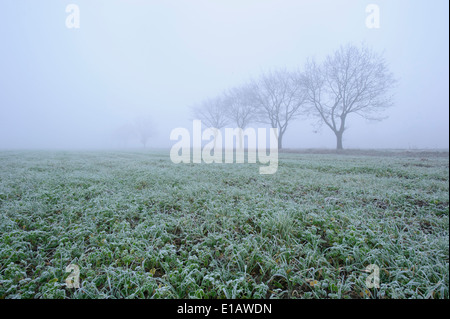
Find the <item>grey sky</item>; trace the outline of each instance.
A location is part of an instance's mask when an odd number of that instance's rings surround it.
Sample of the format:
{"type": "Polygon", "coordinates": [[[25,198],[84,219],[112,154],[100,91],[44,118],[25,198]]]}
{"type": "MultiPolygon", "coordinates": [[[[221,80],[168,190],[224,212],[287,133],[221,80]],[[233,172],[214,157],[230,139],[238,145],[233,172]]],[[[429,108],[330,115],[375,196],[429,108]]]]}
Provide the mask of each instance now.
{"type": "MultiPolygon", "coordinates": [[[[319,60],[343,44],[365,42],[377,51],[384,52],[391,69],[400,81],[393,108],[387,110],[388,120],[371,123],[357,117],[349,119],[349,129],[344,137],[344,148],[449,148],[449,35],[448,0],[400,0],[393,1],[335,0],[230,0],[149,1],[141,0],[74,0],[62,1],[2,0],[0,4],[0,149],[17,148],[106,148],[118,146],[111,136],[116,128],[133,120],[136,116],[153,115],[157,134],[150,143],[157,147],[169,147],[174,144],[169,138],[170,131],[177,127],[191,128],[189,106],[257,76],[264,71],[280,67],[295,68],[303,65],[307,57],[314,56],[319,60]],[[65,24],[67,14],[64,9],[72,2],[80,7],[80,29],[68,29],[65,24]],[[366,5],[376,3],[380,9],[380,29],[366,28],[366,5]]],[[[315,134],[310,121],[299,119],[291,124],[286,133],[283,146],[290,148],[335,147],[335,136],[325,126],[315,134]]]]}

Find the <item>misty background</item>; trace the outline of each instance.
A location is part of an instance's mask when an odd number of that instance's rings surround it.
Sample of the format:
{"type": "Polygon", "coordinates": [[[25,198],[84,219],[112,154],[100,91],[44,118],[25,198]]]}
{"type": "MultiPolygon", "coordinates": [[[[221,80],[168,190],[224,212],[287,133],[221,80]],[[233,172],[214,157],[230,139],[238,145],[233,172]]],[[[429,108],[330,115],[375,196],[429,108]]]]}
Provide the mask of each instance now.
{"type": "MultiPolygon", "coordinates": [[[[151,118],[154,128],[146,147],[170,147],[175,143],[169,139],[171,130],[178,127],[192,128],[191,106],[273,69],[302,67],[309,56],[320,60],[346,43],[360,44],[364,42],[377,52],[383,52],[392,72],[399,81],[393,106],[384,113],[388,118],[380,123],[350,116],[344,140],[345,148],[449,148],[449,3],[445,0],[428,1],[422,0],[371,1],[339,0],[302,1],[270,0],[167,1],[127,0],[80,0],[58,1],[2,0],[0,6],[0,149],[92,149],[142,146],[138,140],[123,146],[114,132],[140,118],[151,118]],[[366,25],[366,6],[372,3],[380,7],[380,29],[369,29],[366,25]],[[80,8],[80,29],[66,28],[66,6],[72,3],[80,8]]],[[[335,148],[334,133],[325,126],[318,130],[313,124],[317,121],[300,118],[291,123],[286,132],[283,142],[285,148],[335,148]]]]}

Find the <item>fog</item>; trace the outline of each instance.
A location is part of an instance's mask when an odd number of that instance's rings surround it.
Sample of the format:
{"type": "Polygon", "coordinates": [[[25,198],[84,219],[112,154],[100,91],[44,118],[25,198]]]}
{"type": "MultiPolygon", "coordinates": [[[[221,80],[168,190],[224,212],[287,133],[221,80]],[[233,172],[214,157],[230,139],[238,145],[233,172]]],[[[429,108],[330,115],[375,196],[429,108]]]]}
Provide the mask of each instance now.
{"type": "MultiPolygon", "coordinates": [[[[166,148],[174,144],[169,137],[172,129],[179,127],[192,128],[191,106],[259,76],[263,72],[279,68],[301,68],[309,56],[321,59],[347,43],[359,44],[363,42],[378,52],[383,52],[391,70],[399,81],[395,92],[394,105],[383,113],[389,117],[381,122],[371,122],[356,116],[350,116],[344,139],[344,148],[389,148],[422,149],[449,148],[449,3],[445,0],[428,1],[422,0],[371,1],[337,0],[282,1],[278,0],[191,0],[187,1],[103,0],[36,1],[32,0],[5,0],[0,2],[0,149],[106,149],[120,147],[143,147],[137,140],[123,144],[114,136],[118,129],[134,122],[136,118],[152,117],[153,133],[146,147],[166,148]],[[366,6],[372,3],[378,5],[380,12],[380,28],[368,28],[366,6]],[[68,28],[66,6],[72,3],[79,7],[80,28],[68,28]]],[[[325,126],[319,129],[308,118],[300,118],[289,124],[282,145],[287,148],[335,148],[335,135],[325,126]]]]}

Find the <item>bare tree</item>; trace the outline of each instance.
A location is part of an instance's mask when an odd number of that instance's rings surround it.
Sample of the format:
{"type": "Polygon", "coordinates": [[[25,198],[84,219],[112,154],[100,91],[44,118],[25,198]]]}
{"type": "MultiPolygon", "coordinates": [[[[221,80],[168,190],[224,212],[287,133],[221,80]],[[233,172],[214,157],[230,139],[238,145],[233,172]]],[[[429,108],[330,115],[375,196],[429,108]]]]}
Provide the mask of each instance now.
{"type": "Polygon", "coordinates": [[[155,134],[155,130],[153,121],[151,117],[149,116],[145,116],[147,117],[142,117],[136,118],[134,122],[134,126],[140,142],[143,144],[144,148],[145,148],[147,144],[149,139],[155,134]]]}
{"type": "Polygon", "coordinates": [[[195,118],[201,120],[206,126],[214,129],[214,146],[216,146],[216,139],[220,130],[228,124],[229,120],[226,114],[224,96],[218,96],[216,97],[203,100],[200,105],[192,107],[192,112],[195,118]]]}
{"type": "Polygon", "coordinates": [[[257,80],[253,82],[254,97],[255,105],[258,111],[258,120],[263,123],[269,124],[274,128],[278,128],[278,147],[282,150],[282,140],[289,123],[300,115],[306,100],[306,95],[304,91],[304,86],[300,85],[300,80],[297,73],[291,72],[284,70],[279,70],[264,74],[257,80]]]}
{"type": "Polygon", "coordinates": [[[229,90],[224,93],[224,99],[226,116],[240,128],[239,145],[240,150],[243,146],[243,136],[242,132],[251,122],[255,120],[255,113],[254,92],[251,85],[244,85],[239,87],[235,87],[229,90]]]}
{"type": "Polygon", "coordinates": [[[315,115],[333,131],[336,136],[338,150],[343,149],[342,138],[346,128],[347,115],[354,113],[368,120],[383,120],[379,112],[393,104],[392,95],[388,94],[396,82],[383,57],[364,45],[359,48],[353,45],[347,45],[342,47],[333,54],[326,57],[322,65],[318,65],[314,60],[309,60],[306,64],[301,83],[306,87],[307,99],[311,106],[311,113],[315,115]]]}

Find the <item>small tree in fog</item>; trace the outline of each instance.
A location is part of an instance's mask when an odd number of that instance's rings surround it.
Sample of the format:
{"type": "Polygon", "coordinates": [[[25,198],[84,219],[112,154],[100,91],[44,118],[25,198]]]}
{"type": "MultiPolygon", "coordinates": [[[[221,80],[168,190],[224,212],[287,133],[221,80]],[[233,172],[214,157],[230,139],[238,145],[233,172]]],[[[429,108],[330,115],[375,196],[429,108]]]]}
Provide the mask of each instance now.
{"type": "Polygon", "coordinates": [[[134,124],[135,130],[137,134],[139,141],[143,144],[144,148],[145,148],[149,140],[154,134],[155,132],[154,125],[153,121],[151,117],[140,117],[135,119],[134,124]]]}
{"type": "MultiPolygon", "coordinates": [[[[239,128],[243,130],[253,121],[255,120],[255,107],[252,86],[248,85],[244,85],[239,87],[235,87],[229,90],[224,93],[224,100],[226,116],[239,128]]],[[[243,148],[243,136],[242,131],[240,131],[239,142],[239,149],[243,148]]]]}
{"type": "Polygon", "coordinates": [[[336,136],[338,150],[343,149],[342,140],[349,114],[355,114],[369,120],[383,120],[379,112],[392,105],[392,96],[388,94],[396,82],[383,57],[365,46],[359,47],[348,45],[342,47],[333,54],[326,57],[325,61],[320,65],[313,60],[309,60],[306,64],[301,83],[306,87],[308,101],[311,107],[311,113],[316,116],[332,130],[336,136]]]}
{"type": "Polygon", "coordinates": [[[278,147],[282,150],[282,140],[285,133],[290,122],[299,116],[302,112],[305,105],[306,97],[304,90],[304,86],[300,85],[301,80],[297,73],[291,72],[284,70],[280,70],[263,74],[260,78],[253,82],[253,96],[256,110],[257,108],[258,121],[270,125],[274,128],[278,128],[278,147]]]}
{"type": "Polygon", "coordinates": [[[205,99],[197,106],[192,107],[192,112],[195,118],[200,120],[208,127],[215,129],[214,136],[214,145],[215,147],[217,135],[219,131],[228,124],[229,120],[227,116],[224,98],[223,96],[218,96],[214,98],[205,99]]]}

